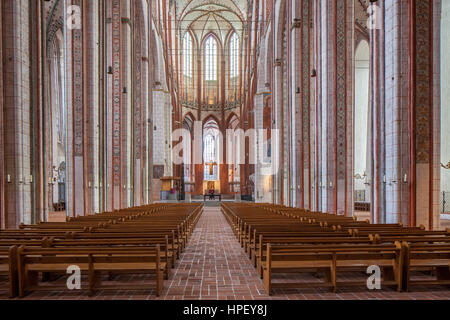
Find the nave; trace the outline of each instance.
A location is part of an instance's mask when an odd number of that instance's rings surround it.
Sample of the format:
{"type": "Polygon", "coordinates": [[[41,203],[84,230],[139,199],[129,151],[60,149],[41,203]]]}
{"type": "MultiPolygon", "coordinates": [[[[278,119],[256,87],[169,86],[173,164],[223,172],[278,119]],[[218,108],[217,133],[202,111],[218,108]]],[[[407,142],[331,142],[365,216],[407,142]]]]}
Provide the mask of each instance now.
{"type": "MultiPolygon", "coordinates": [[[[160,296],[157,297],[154,290],[138,290],[141,284],[153,276],[141,275],[119,275],[115,280],[134,285],[136,289],[130,290],[110,290],[106,291],[98,290],[91,298],[85,290],[73,292],[66,290],[59,291],[31,292],[23,299],[58,299],[143,300],[147,299],[182,300],[242,300],[275,299],[280,300],[329,299],[387,299],[391,300],[402,299],[450,299],[450,290],[444,286],[415,286],[411,292],[397,292],[393,287],[384,287],[380,290],[370,291],[364,287],[341,287],[335,294],[327,288],[274,289],[270,296],[246,252],[241,246],[220,207],[213,207],[205,206],[180,257],[175,266],[169,273],[169,278],[163,281],[163,286],[160,296]]],[[[287,274],[274,275],[273,282],[314,282],[319,283],[321,279],[316,278],[313,273],[304,273],[299,275],[287,274]]],[[[365,274],[347,276],[347,280],[362,279],[365,274]]],[[[0,273],[1,289],[5,288],[7,282],[0,273]]],[[[242,206],[241,204],[230,203],[224,206],[237,207],[242,206]]],[[[0,299],[8,298],[0,291],[0,299]]],[[[64,283],[66,279],[59,279],[54,281],[64,283]]],[[[6,233],[0,233],[0,238],[4,239],[6,233]]],[[[251,204],[243,206],[250,208],[251,204]]]]}

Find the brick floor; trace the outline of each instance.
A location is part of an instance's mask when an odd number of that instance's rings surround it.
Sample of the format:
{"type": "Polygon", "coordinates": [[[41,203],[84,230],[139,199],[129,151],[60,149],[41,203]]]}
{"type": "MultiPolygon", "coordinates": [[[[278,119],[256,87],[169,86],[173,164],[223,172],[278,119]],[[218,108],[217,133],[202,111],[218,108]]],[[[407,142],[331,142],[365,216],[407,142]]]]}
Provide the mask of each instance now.
{"type": "MultiPolygon", "coordinates": [[[[381,299],[395,300],[430,299],[450,299],[450,287],[415,287],[413,292],[405,293],[398,293],[394,289],[384,288],[380,291],[369,291],[363,288],[342,288],[335,294],[326,289],[302,289],[276,290],[272,296],[268,296],[256,271],[235,237],[218,207],[205,207],[204,213],[199,221],[187,247],[176,267],[171,273],[170,280],[166,280],[164,284],[165,288],[161,297],[154,296],[154,292],[142,291],[123,291],[115,292],[99,291],[95,297],[89,298],[85,291],[69,292],[32,293],[25,299],[86,299],[101,300],[112,299],[117,300],[130,299],[201,300],[249,300],[270,299],[293,300],[322,300],[326,299],[341,300],[347,299],[356,300],[381,299]]],[[[303,274],[301,275],[281,275],[277,278],[307,281],[319,281],[313,275],[303,274]]],[[[137,275],[135,276],[118,276],[118,280],[124,280],[138,284],[146,280],[146,276],[137,275]]],[[[363,278],[364,274],[349,276],[363,278]]]]}

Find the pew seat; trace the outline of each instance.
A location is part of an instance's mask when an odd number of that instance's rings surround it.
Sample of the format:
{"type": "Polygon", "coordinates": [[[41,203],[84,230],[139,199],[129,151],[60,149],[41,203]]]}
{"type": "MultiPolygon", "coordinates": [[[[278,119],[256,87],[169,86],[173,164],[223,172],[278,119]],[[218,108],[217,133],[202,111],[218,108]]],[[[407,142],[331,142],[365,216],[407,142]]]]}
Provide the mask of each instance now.
{"type": "MultiPolygon", "coordinates": [[[[12,298],[16,296],[17,292],[18,279],[17,272],[17,247],[16,245],[8,247],[0,247],[0,276],[8,278],[8,288],[3,289],[8,292],[9,297],[12,298]]],[[[1,286],[0,290],[2,290],[1,286]]]]}
{"type": "Polygon", "coordinates": [[[405,249],[405,254],[404,271],[405,275],[404,286],[404,291],[410,291],[413,286],[420,285],[442,285],[446,286],[450,285],[450,244],[435,244],[413,243],[408,243],[405,241],[401,244],[405,249]],[[416,279],[411,276],[412,271],[431,271],[432,273],[431,280],[428,276],[426,279],[416,279]]]}
{"type": "Polygon", "coordinates": [[[155,289],[158,297],[161,293],[163,282],[163,275],[167,267],[166,263],[161,261],[160,249],[159,244],[153,247],[111,248],[98,247],[86,248],[28,248],[21,246],[18,250],[18,267],[19,289],[19,297],[23,297],[28,291],[49,290],[55,290],[56,288],[50,285],[46,286],[39,285],[39,274],[49,273],[54,274],[67,274],[67,271],[70,266],[76,266],[80,268],[80,271],[88,274],[88,290],[90,297],[99,289],[127,289],[131,287],[126,283],[117,284],[115,281],[113,286],[109,285],[102,285],[101,276],[101,272],[108,272],[132,274],[142,273],[149,274],[153,274],[157,277],[151,286],[140,285],[138,286],[134,285],[133,289],[139,290],[155,289]]]}
{"type": "Polygon", "coordinates": [[[279,245],[275,245],[267,244],[267,255],[266,260],[262,262],[264,286],[269,294],[272,294],[272,288],[298,288],[316,286],[331,287],[335,293],[339,286],[359,286],[366,285],[366,281],[338,281],[337,278],[338,273],[351,271],[357,271],[366,272],[368,267],[374,265],[386,270],[382,284],[387,286],[394,284],[399,292],[402,287],[403,253],[401,244],[397,242],[395,245],[353,245],[319,246],[279,245]],[[272,282],[272,275],[275,273],[291,273],[314,272],[319,270],[324,273],[325,277],[324,281],[311,283],[307,282],[294,283],[290,281],[288,282],[272,282]]]}

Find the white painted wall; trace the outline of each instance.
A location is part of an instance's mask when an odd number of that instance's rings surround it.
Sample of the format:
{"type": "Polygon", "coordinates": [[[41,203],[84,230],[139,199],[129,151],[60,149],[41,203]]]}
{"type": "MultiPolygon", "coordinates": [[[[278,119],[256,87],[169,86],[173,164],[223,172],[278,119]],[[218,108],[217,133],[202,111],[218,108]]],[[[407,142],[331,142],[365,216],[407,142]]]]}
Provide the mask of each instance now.
{"type": "MultiPolygon", "coordinates": [[[[355,55],[355,121],[354,146],[355,150],[354,167],[354,173],[362,176],[365,172],[369,174],[367,167],[367,146],[368,130],[369,126],[368,121],[369,89],[369,58],[370,56],[369,45],[366,41],[362,41],[358,46],[355,55]]],[[[363,180],[355,179],[355,190],[365,190],[366,186],[363,180]]]]}
{"type": "MultiPolygon", "coordinates": [[[[446,165],[450,160],[450,142],[448,138],[450,137],[450,57],[450,1],[446,0],[442,2],[441,36],[441,138],[441,162],[446,165]]],[[[441,191],[450,191],[450,170],[441,169],[441,191]]]]}

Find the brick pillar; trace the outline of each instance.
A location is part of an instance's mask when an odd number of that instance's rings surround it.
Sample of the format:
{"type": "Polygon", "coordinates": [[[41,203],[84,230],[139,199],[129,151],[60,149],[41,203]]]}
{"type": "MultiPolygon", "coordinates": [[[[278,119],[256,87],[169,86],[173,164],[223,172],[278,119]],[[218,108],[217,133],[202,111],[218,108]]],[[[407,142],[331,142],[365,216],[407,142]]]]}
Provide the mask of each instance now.
{"type": "Polygon", "coordinates": [[[2,52],[3,56],[3,107],[4,159],[4,175],[9,178],[4,187],[4,197],[9,200],[4,202],[5,208],[4,223],[7,228],[15,228],[21,222],[32,223],[31,208],[32,187],[31,174],[31,137],[31,114],[30,52],[30,27],[29,2],[24,0],[7,0],[2,2],[2,17],[3,29],[8,28],[8,32],[3,33],[2,45],[4,49],[2,52]]]}
{"type": "Polygon", "coordinates": [[[322,15],[321,26],[321,50],[319,54],[321,62],[321,70],[319,75],[322,86],[321,108],[322,120],[321,131],[322,155],[322,210],[341,215],[351,215],[353,211],[353,172],[352,165],[353,153],[352,134],[353,128],[352,124],[353,114],[353,53],[354,41],[353,0],[339,0],[331,2],[322,2],[320,9],[322,15]]]}
{"type": "Polygon", "coordinates": [[[372,31],[372,70],[374,121],[373,149],[374,159],[374,192],[373,209],[374,221],[381,223],[395,223],[400,222],[406,225],[423,225],[429,229],[439,227],[439,171],[440,149],[439,134],[440,130],[439,63],[440,54],[439,41],[440,2],[421,0],[408,1],[404,0],[392,0],[381,3],[379,7],[382,15],[380,29],[372,31]]]}
{"type": "Polygon", "coordinates": [[[99,211],[100,205],[100,198],[99,159],[100,147],[99,143],[100,127],[100,110],[101,100],[99,83],[102,76],[106,71],[100,68],[100,58],[99,54],[100,32],[99,24],[102,23],[99,19],[99,11],[101,6],[94,1],[86,1],[84,13],[85,27],[84,39],[86,57],[84,61],[86,73],[84,82],[86,94],[85,101],[85,121],[86,125],[85,132],[86,137],[85,142],[86,154],[85,152],[86,172],[85,192],[86,202],[86,206],[85,210],[86,214],[92,214],[99,211]]]}
{"type": "Polygon", "coordinates": [[[6,227],[5,222],[6,222],[5,215],[5,195],[4,191],[5,185],[5,176],[4,171],[5,167],[4,150],[4,136],[3,103],[3,89],[4,91],[3,82],[3,2],[0,1],[0,76],[0,95],[0,229],[4,229],[6,227]]]}
{"type": "Polygon", "coordinates": [[[410,42],[409,52],[411,60],[410,68],[410,91],[409,102],[410,124],[412,132],[410,159],[412,179],[410,186],[410,215],[409,224],[414,225],[423,225],[430,229],[438,228],[440,224],[439,217],[439,201],[440,171],[439,162],[440,158],[439,147],[439,124],[440,114],[439,91],[439,78],[433,74],[440,71],[432,66],[439,65],[439,54],[432,54],[439,51],[439,42],[434,40],[440,35],[434,29],[439,30],[440,1],[412,0],[410,4],[409,12],[410,26],[410,42]]]}
{"type": "Polygon", "coordinates": [[[111,35],[112,39],[112,63],[113,73],[112,94],[113,98],[112,105],[112,123],[113,139],[112,158],[113,178],[112,189],[113,209],[118,209],[121,207],[122,193],[123,188],[122,183],[122,170],[121,166],[122,162],[122,143],[121,139],[122,125],[122,87],[123,84],[121,63],[122,57],[122,24],[121,17],[122,11],[121,0],[113,0],[111,9],[112,13],[112,31],[111,35]]]}
{"type": "MultiPolygon", "coordinates": [[[[373,164],[372,187],[371,205],[372,223],[384,223],[386,218],[386,184],[384,180],[386,169],[386,138],[384,133],[385,123],[385,97],[384,93],[385,89],[385,75],[384,71],[385,57],[385,34],[386,30],[385,25],[385,19],[380,19],[378,28],[373,28],[370,31],[370,50],[371,54],[370,69],[370,84],[371,90],[369,100],[370,102],[369,107],[372,111],[372,126],[373,130],[372,139],[372,152],[373,164]]],[[[377,4],[382,12],[384,12],[384,1],[377,4]]]]}
{"type": "Polygon", "coordinates": [[[311,58],[312,48],[313,44],[311,22],[313,18],[313,2],[310,0],[292,1],[292,11],[290,24],[291,44],[291,68],[292,72],[290,92],[292,96],[291,101],[292,107],[292,133],[294,137],[292,153],[293,151],[294,168],[296,168],[294,184],[296,199],[296,206],[302,208],[310,208],[312,196],[312,171],[311,160],[312,136],[310,131],[311,123],[311,69],[312,71],[311,58]]]}
{"type": "Polygon", "coordinates": [[[140,205],[143,201],[143,176],[145,165],[142,160],[145,156],[145,152],[143,152],[143,146],[145,143],[143,139],[142,131],[145,131],[145,121],[143,100],[145,99],[143,94],[144,90],[143,71],[144,64],[142,59],[145,48],[145,42],[141,40],[144,35],[142,21],[142,2],[136,2],[133,12],[133,32],[134,62],[134,67],[132,71],[133,85],[133,127],[134,131],[133,138],[133,185],[134,205],[140,205]]]}
{"type": "Polygon", "coordinates": [[[82,25],[80,29],[75,28],[70,29],[66,23],[66,58],[66,97],[68,114],[67,133],[67,152],[66,156],[67,162],[66,170],[67,180],[66,179],[68,196],[67,213],[71,216],[75,216],[86,215],[87,202],[86,191],[86,169],[87,164],[85,154],[87,150],[87,133],[86,120],[88,115],[85,77],[86,75],[85,51],[86,47],[86,24],[85,5],[84,0],[73,0],[71,4],[80,7],[82,15],[82,25]]]}

